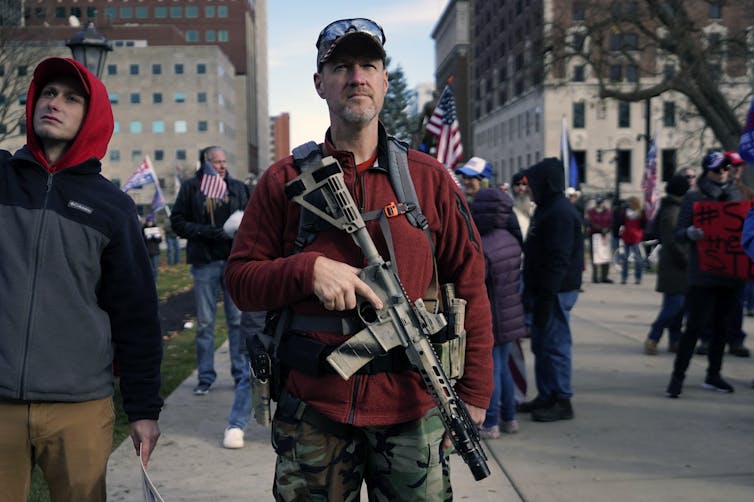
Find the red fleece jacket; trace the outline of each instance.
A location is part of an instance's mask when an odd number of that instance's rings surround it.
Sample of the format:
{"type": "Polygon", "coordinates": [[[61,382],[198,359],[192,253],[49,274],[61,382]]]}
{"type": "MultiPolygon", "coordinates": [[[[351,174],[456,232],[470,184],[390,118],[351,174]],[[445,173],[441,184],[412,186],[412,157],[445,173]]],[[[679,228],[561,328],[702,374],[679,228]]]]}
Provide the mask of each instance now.
{"type": "MultiPolygon", "coordinates": [[[[243,311],[274,310],[291,304],[295,312],[325,316],[337,314],[325,310],[313,294],[313,265],[317,257],[324,256],[359,267],[365,264],[360,250],[349,235],[333,228],[321,231],[315,240],[300,253],[290,255],[297,234],[300,207],[285,197],[284,184],[298,175],[290,156],[271,166],[262,177],[247,207],[226,268],[226,278],[232,299],[243,311]]],[[[429,156],[410,149],[408,156],[409,166],[422,210],[427,218],[435,241],[440,283],[453,282],[458,296],[468,301],[466,322],[467,338],[465,375],[456,385],[456,391],[465,402],[486,410],[493,386],[491,353],[493,341],[491,331],[491,313],[484,283],[484,260],[480,247],[480,237],[470,218],[465,199],[445,169],[429,156]]],[[[434,405],[416,371],[353,376],[347,382],[337,375],[313,377],[294,370],[289,375],[286,389],[334,420],[359,426],[397,424],[420,418],[434,405]]],[[[420,299],[427,289],[433,274],[433,263],[428,238],[403,217],[390,219],[399,275],[410,300],[420,299]]],[[[383,170],[373,167],[360,174],[356,170],[353,157],[349,152],[332,152],[343,168],[346,185],[359,206],[366,211],[379,209],[396,200],[387,175],[383,170]]],[[[390,258],[377,221],[372,220],[366,226],[384,260],[390,258]]],[[[308,336],[329,344],[341,343],[347,337],[330,332],[307,332],[308,336]]]]}

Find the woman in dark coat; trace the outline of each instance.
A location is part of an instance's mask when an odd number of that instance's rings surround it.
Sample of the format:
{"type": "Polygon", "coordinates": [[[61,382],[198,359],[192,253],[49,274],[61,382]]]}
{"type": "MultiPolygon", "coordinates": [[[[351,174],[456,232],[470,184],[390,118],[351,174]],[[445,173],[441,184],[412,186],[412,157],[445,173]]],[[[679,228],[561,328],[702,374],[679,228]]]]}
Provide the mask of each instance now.
{"type": "Polygon", "coordinates": [[[690,187],[685,174],[676,174],[666,183],[666,196],[662,198],[657,218],[659,222],[660,244],[656,291],[663,294],[662,307],[651,327],[644,344],[645,354],[656,355],[658,343],[665,329],[669,329],[669,352],[676,352],[681,334],[686,292],[688,285],[688,268],[687,244],[676,240],[673,234],[679,214],[682,197],[690,187]]]}
{"type": "Polygon", "coordinates": [[[518,431],[518,423],[515,418],[514,384],[508,363],[512,342],[525,335],[524,312],[520,296],[521,242],[508,229],[513,215],[513,199],[506,193],[498,189],[479,189],[471,205],[472,215],[481,235],[486,265],[486,273],[485,280],[492,310],[493,328],[495,343],[493,350],[494,372],[494,389],[481,432],[483,437],[498,438],[501,430],[510,433],[518,431]],[[502,426],[498,423],[502,417],[502,426]]]}

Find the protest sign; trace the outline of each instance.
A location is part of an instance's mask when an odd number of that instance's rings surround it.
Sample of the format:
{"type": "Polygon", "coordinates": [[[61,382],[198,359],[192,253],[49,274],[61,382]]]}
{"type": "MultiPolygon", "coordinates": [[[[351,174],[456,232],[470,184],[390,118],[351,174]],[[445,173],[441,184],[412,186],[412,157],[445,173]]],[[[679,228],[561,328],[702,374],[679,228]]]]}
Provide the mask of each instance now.
{"type": "Polygon", "coordinates": [[[699,201],[694,203],[693,214],[693,224],[704,232],[704,237],[696,242],[699,259],[699,268],[703,271],[720,275],[750,280],[754,280],[754,265],[741,246],[741,234],[744,220],[749,210],[754,204],[754,200],[734,202],[721,202],[699,201]]]}

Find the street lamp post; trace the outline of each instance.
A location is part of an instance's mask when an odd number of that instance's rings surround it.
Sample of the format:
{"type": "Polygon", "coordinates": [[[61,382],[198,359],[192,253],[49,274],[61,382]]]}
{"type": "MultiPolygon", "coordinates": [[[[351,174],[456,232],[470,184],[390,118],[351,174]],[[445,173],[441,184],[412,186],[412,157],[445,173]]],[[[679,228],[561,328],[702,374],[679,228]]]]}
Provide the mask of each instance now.
{"type": "Polygon", "coordinates": [[[112,51],[112,47],[105,37],[99,34],[96,30],[93,22],[89,22],[85,30],[80,31],[67,40],[66,44],[71,50],[73,59],[79,62],[85,66],[94,74],[101,79],[108,51],[112,51]]]}

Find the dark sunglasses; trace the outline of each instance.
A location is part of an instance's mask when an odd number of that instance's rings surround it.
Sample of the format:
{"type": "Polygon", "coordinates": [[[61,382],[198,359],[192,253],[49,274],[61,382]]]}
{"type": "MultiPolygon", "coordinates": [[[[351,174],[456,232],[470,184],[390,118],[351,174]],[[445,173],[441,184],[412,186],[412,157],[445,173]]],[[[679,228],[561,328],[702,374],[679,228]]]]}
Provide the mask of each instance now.
{"type": "Polygon", "coordinates": [[[515,186],[527,186],[527,183],[523,182],[518,182],[513,184],[515,186]]]}
{"type": "Polygon", "coordinates": [[[732,166],[728,165],[724,165],[714,169],[710,169],[710,171],[714,172],[719,173],[722,171],[727,172],[730,168],[732,166]]]}
{"type": "Polygon", "coordinates": [[[373,21],[365,18],[356,18],[352,19],[343,19],[335,21],[326,26],[320,33],[316,45],[317,49],[321,51],[324,48],[328,48],[333,42],[347,33],[352,32],[360,32],[368,34],[376,39],[384,46],[385,40],[385,36],[381,27],[373,21]]]}

